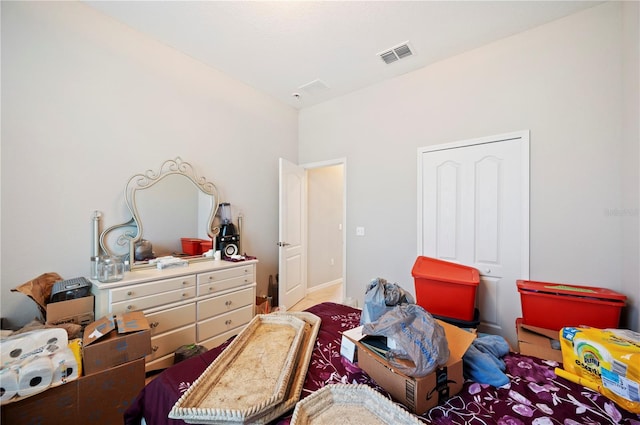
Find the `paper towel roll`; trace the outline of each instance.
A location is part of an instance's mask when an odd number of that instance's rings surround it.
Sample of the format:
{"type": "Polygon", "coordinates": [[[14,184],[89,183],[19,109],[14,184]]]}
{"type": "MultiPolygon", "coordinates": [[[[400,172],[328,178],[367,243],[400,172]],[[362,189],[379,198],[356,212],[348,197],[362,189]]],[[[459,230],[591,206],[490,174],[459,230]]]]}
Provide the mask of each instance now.
{"type": "Polygon", "coordinates": [[[20,362],[21,356],[26,353],[31,352],[37,348],[37,340],[27,334],[22,334],[15,337],[11,337],[0,341],[0,347],[2,366],[6,366],[11,364],[20,362]]]}
{"type": "Polygon", "coordinates": [[[66,330],[62,328],[49,328],[32,331],[36,334],[32,337],[35,339],[38,346],[38,352],[34,355],[49,354],[53,353],[58,350],[68,346],[68,335],[66,330]]]}
{"type": "Polygon", "coordinates": [[[32,357],[21,364],[18,370],[18,395],[22,397],[34,395],[47,389],[51,385],[53,374],[53,366],[51,360],[48,356],[41,356],[39,357],[32,357]]]}
{"type": "Polygon", "coordinates": [[[9,400],[13,398],[17,394],[18,386],[18,375],[15,369],[11,368],[0,369],[0,403],[4,403],[9,400]]]}
{"type": "Polygon", "coordinates": [[[0,349],[2,362],[2,366],[17,362],[23,361],[29,357],[37,355],[46,355],[51,354],[68,345],[68,338],[66,330],[59,328],[48,328],[35,330],[4,339],[0,341],[0,349]]]}
{"type": "Polygon", "coordinates": [[[54,354],[50,356],[51,362],[54,369],[52,379],[51,386],[55,386],[77,379],[79,374],[78,365],[76,358],[72,350],[68,347],[58,351],[54,354]]]}

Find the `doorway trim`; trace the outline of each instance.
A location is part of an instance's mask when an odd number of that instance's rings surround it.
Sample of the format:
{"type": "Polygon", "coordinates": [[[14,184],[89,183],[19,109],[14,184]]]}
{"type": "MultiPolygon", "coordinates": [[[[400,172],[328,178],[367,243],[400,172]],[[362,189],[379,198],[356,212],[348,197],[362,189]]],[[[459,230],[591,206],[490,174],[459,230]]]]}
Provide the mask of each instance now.
{"type": "MultiPolygon", "coordinates": [[[[343,165],[343,175],[342,188],[343,200],[342,223],[342,230],[343,234],[342,243],[342,294],[343,300],[346,296],[346,280],[347,260],[346,256],[347,250],[347,239],[345,233],[347,212],[347,161],[346,157],[343,157],[334,159],[316,162],[301,164],[299,165],[306,171],[313,169],[328,167],[339,165],[343,165]]],[[[309,292],[307,282],[305,282],[307,294],[309,292]]]]}

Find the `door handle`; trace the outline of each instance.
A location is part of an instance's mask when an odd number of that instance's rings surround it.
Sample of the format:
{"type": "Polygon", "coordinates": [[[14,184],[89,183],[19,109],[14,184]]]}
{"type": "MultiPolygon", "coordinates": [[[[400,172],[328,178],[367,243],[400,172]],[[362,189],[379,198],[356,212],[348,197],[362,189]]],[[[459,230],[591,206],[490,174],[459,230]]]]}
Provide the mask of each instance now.
{"type": "Polygon", "coordinates": [[[289,243],[283,242],[277,242],[277,245],[280,247],[284,247],[290,245],[289,243]]]}

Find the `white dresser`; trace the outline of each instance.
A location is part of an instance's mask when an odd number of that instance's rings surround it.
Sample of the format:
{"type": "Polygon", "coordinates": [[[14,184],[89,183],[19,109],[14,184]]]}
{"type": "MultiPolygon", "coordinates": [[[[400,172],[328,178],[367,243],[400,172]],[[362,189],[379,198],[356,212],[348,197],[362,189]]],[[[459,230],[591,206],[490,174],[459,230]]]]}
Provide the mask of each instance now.
{"type": "Polygon", "coordinates": [[[256,295],[256,260],[239,262],[213,261],[191,263],[188,267],[170,268],[162,270],[151,268],[127,272],[123,280],[112,283],[92,282],[92,291],[95,297],[95,313],[96,319],[106,315],[140,310],[144,312],[151,326],[152,352],[146,359],[146,372],[172,366],[175,350],[184,345],[196,343],[210,349],[219,345],[230,337],[238,334],[253,317],[256,295]]]}

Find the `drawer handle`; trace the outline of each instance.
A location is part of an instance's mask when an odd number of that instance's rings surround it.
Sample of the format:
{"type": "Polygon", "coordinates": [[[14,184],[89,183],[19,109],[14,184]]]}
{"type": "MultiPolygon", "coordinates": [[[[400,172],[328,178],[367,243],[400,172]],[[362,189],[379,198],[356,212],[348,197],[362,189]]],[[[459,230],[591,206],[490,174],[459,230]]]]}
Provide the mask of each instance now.
{"type": "Polygon", "coordinates": [[[187,281],[183,281],[183,283],[182,281],[183,285],[187,285],[190,283],[187,281]]]}
{"type": "Polygon", "coordinates": [[[152,352],[156,353],[155,352],[159,349],[159,347],[154,345],[152,348],[152,352]]]}
{"type": "Polygon", "coordinates": [[[227,326],[231,324],[232,322],[232,320],[228,319],[230,320],[226,320],[225,323],[227,326]]]}
{"type": "Polygon", "coordinates": [[[150,325],[151,328],[155,328],[159,326],[159,322],[157,321],[153,322],[150,325]]]}
{"type": "Polygon", "coordinates": [[[190,294],[187,293],[184,293],[183,292],[182,297],[186,297],[190,294]]]}
{"type": "Polygon", "coordinates": [[[209,287],[208,289],[209,291],[213,291],[215,289],[213,287],[209,287]]]}
{"type": "Polygon", "coordinates": [[[244,280],[245,283],[248,283],[249,281],[248,277],[247,279],[246,277],[244,280]]]}
{"type": "Polygon", "coordinates": [[[208,276],[209,280],[214,280],[214,276],[209,276],[209,278],[208,276]]]}
{"type": "Polygon", "coordinates": [[[129,296],[133,295],[133,292],[132,291],[128,291],[127,294],[129,296]]]}
{"type": "Polygon", "coordinates": [[[232,302],[232,301],[229,300],[225,302],[226,307],[227,306],[231,306],[232,302]]]}
{"type": "Polygon", "coordinates": [[[127,310],[133,310],[134,308],[134,306],[132,305],[128,305],[127,308],[127,310]]]}

